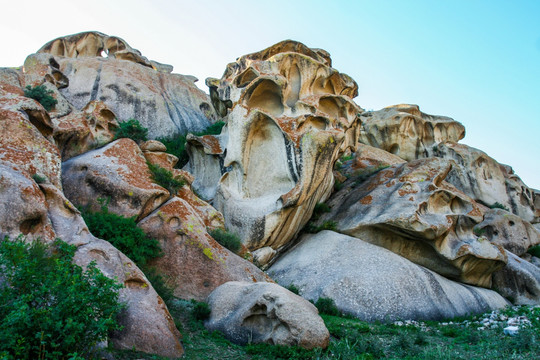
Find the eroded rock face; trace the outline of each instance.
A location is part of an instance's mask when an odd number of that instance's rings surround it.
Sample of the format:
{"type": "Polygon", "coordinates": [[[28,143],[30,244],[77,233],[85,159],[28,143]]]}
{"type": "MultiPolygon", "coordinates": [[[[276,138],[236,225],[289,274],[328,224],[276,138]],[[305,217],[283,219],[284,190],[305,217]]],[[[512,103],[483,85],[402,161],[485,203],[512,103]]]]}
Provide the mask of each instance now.
{"type": "Polygon", "coordinates": [[[313,304],[276,284],[266,283],[229,282],[215,289],[207,299],[211,309],[210,319],[204,324],[208,329],[221,331],[228,339],[237,344],[260,343],[266,343],[279,345],[298,346],[308,349],[319,347],[326,348],[329,341],[329,333],[313,304]]]}
{"type": "Polygon", "coordinates": [[[421,320],[449,318],[483,312],[504,307],[509,303],[494,291],[462,284],[447,279],[392,252],[359,239],[330,231],[322,231],[313,235],[304,235],[298,244],[277,260],[268,271],[274,279],[285,286],[293,284],[299,289],[302,297],[315,301],[321,297],[333,299],[338,309],[345,313],[367,321],[389,321],[411,319],[421,320]]]}
{"type": "Polygon", "coordinates": [[[538,222],[537,209],[534,204],[535,198],[534,191],[525,185],[519,177],[515,175],[510,167],[502,165],[482,151],[463,144],[458,144],[451,142],[443,142],[436,147],[435,155],[447,159],[451,159],[457,164],[448,175],[446,180],[477,201],[481,202],[487,206],[491,206],[497,203],[505,207],[515,214],[530,222],[538,222]]]}
{"type": "MultiPolygon", "coordinates": [[[[234,63],[229,64],[221,80],[207,79],[214,105],[225,117],[227,124],[220,136],[189,137],[191,160],[204,168],[200,177],[205,180],[193,184],[198,192],[200,186],[219,178],[214,197],[211,183],[205,196],[213,197],[213,204],[224,214],[227,227],[240,235],[245,245],[251,250],[267,246],[277,249],[288,243],[309,219],[316,203],[329,197],[334,180],[331,168],[341,152],[356,144],[358,115],[362,110],[351,100],[357,93],[357,85],[350,77],[331,68],[328,54],[323,51],[311,49],[298,42],[284,41],[260,52],[243,56],[234,63]]],[[[195,178],[199,178],[199,170],[193,166],[195,178]]]]}
{"type": "Polygon", "coordinates": [[[353,177],[345,183],[344,188],[333,195],[328,204],[331,208],[331,212],[322,216],[318,224],[328,221],[335,221],[339,232],[359,238],[386,248],[442,275],[478,286],[491,287],[491,273],[501,268],[506,262],[506,256],[501,248],[474,234],[473,227],[482,221],[483,214],[479,206],[470,198],[443,180],[453,167],[451,162],[436,158],[429,158],[391,166],[360,182],[353,177]]]}
{"type": "Polygon", "coordinates": [[[501,209],[491,209],[485,213],[483,221],[475,227],[475,233],[481,236],[485,236],[492,243],[501,246],[507,250],[518,256],[524,255],[530,247],[540,244],[540,232],[533,225],[517,216],[501,209]]]}
{"type": "Polygon", "coordinates": [[[540,304],[540,267],[529,262],[507,251],[508,259],[508,265],[493,274],[493,288],[497,290],[500,294],[511,300],[515,305],[536,305],[540,304]]]}
{"type": "Polygon", "coordinates": [[[56,71],[60,72],[67,80],[68,86],[59,86],[64,97],[76,108],[82,110],[90,101],[102,101],[118,118],[119,123],[135,117],[143,126],[149,129],[149,137],[154,138],[164,136],[168,137],[176,134],[200,131],[210,125],[210,121],[216,118],[208,96],[194,85],[196,78],[172,73],[172,66],[160,64],[145,58],[139,51],[132,48],[122,39],[96,32],[86,32],[56,39],[43,46],[36,55],[49,55],[58,65],[56,71]]]}
{"type": "Polygon", "coordinates": [[[378,111],[367,112],[361,115],[362,127],[360,134],[360,142],[386,151],[396,155],[408,161],[433,156],[433,146],[444,141],[450,141],[457,142],[465,136],[465,129],[462,124],[448,117],[431,115],[420,112],[418,105],[401,104],[387,107],[378,111]]]}
{"type": "Polygon", "coordinates": [[[108,277],[113,278],[125,286],[120,290],[119,300],[126,303],[126,309],[122,314],[119,320],[124,329],[112,335],[111,340],[114,347],[121,349],[136,350],[168,357],[180,357],[183,353],[183,348],[179,340],[181,336],[176,328],[173,320],[166,306],[143,273],[132,261],[106,241],[98,239],[91,235],[79,212],[63,195],[59,190],[50,185],[41,185],[48,207],[48,214],[57,236],[68,243],[78,247],[73,260],[77,265],[85,267],[92,261],[96,262],[97,267],[108,277]]]}
{"type": "Polygon", "coordinates": [[[61,160],[59,152],[52,137],[53,127],[50,117],[43,107],[36,101],[11,92],[0,91],[0,160],[16,165],[25,171],[31,176],[37,174],[61,189],[61,160]]]}
{"type": "Polygon", "coordinates": [[[111,212],[127,217],[136,217],[140,220],[169,199],[169,192],[153,182],[142,152],[136,143],[132,140],[124,138],[113,142],[104,147],[91,151],[70,159],[62,164],[63,173],[62,178],[66,197],[78,206],[88,207],[94,211],[98,211],[100,207],[99,199],[109,200],[108,207],[111,212]]]}
{"type": "Polygon", "coordinates": [[[217,287],[229,281],[263,282],[272,280],[251,263],[234,254],[219,244],[209,235],[207,231],[218,228],[223,228],[223,216],[212,207],[195,196],[186,186],[177,195],[144,219],[138,224],[148,236],[159,239],[164,255],[151,261],[150,265],[154,267],[169,280],[169,285],[173,287],[175,296],[182,298],[203,301],[217,287]]]}

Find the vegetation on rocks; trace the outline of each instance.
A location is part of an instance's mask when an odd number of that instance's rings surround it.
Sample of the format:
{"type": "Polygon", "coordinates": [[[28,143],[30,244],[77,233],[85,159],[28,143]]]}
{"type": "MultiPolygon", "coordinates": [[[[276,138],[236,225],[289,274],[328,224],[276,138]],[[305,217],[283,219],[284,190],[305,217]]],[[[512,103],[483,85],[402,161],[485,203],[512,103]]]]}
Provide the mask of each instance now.
{"type": "Polygon", "coordinates": [[[226,248],[230,250],[235,253],[238,253],[242,247],[242,243],[238,235],[235,234],[219,228],[214,230],[209,231],[209,234],[219,243],[226,248]]]}
{"type": "Polygon", "coordinates": [[[97,343],[106,339],[109,331],[121,329],[116,317],[124,307],[118,300],[118,291],[122,286],[103,275],[92,262],[85,270],[71,262],[77,248],[58,240],[52,246],[48,246],[39,241],[28,243],[21,237],[11,242],[7,237],[0,244],[0,268],[2,272],[0,282],[0,359],[87,359],[93,357],[92,351],[97,343]]]}
{"type": "Polygon", "coordinates": [[[492,209],[502,209],[508,211],[510,210],[505,206],[502,204],[498,202],[496,202],[493,204],[488,206],[492,209]]]}
{"type": "Polygon", "coordinates": [[[185,180],[180,176],[176,176],[170,171],[158,165],[147,162],[148,167],[151,173],[152,180],[157,184],[163,187],[169,191],[171,195],[176,195],[181,188],[186,184],[185,180]]]}
{"type": "Polygon", "coordinates": [[[37,101],[48,111],[52,110],[55,106],[57,104],[57,100],[52,96],[53,92],[49,90],[43,85],[38,85],[33,88],[28,85],[24,91],[24,95],[29,98],[31,98],[37,101]]]}
{"type": "Polygon", "coordinates": [[[116,132],[115,139],[124,138],[128,138],[133,140],[138,143],[142,142],[147,140],[148,129],[142,126],[138,120],[134,119],[130,119],[127,121],[119,123],[119,127],[116,132]]]}

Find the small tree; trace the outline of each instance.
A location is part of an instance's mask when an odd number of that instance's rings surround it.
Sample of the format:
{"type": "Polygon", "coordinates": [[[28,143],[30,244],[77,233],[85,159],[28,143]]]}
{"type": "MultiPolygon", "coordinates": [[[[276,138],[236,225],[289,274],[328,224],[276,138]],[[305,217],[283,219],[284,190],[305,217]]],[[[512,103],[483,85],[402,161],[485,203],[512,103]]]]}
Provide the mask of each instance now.
{"type": "Polygon", "coordinates": [[[129,138],[139,143],[147,140],[148,129],[142,126],[138,120],[134,119],[130,119],[127,121],[120,123],[115,135],[115,139],[124,138],[129,138]]]}

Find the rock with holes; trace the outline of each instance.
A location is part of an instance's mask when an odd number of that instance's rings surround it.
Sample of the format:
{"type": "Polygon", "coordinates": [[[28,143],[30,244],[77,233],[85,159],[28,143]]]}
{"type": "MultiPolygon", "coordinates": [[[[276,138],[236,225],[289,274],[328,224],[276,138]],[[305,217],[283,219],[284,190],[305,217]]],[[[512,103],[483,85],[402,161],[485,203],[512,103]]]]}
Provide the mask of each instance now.
{"type": "Polygon", "coordinates": [[[423,320],[436,320],[485,312],[507,306],[508,302],[495,291],[462,284],[449,280],[390,251],[357,238],[330,231],[322,231],[316,234],[308,234],[301,237],[300,242],[274,263],[268,271],[274,279],[285,286],[293,284],[298,288],[301,296],[307,299],[315,301],[320,298],[328,298],[333,299],[338,309],[344,313],[354,316],[366,321],[390,321],[410,319],[423,320]]]}
{"type": "Polygon", "coordinates": [[[351,176],[366,178],[370,175],[392,165],[405,163],[406,161],[399,157],[381,149],[360,143],[357,146],[354,153],[352,153],[348,156],[342,157],[336,165],[336,168],[343,177],[341,183],[351,176]]]}
{"type": "Polygon", "coordinates": [[[352,100],[357,94],[357,84],[348,76],[332,69],[329,55],[324,51],[310,48],[298,42],[287,40],[259,52],[242,56],[228,66],[222,78],[207,80],[215,108],[224,116],[227,123],[220,136],[188,137],[191,167],[197,180],[192,185],[216,206],[224,215],[227,228],[239,233],[245,245],[252,251],[266,246],[277,250],[287,244],[308,221],[315,205],[330,195],[334,181],[332,170],[333,164],[344,150],[357,144],[358,114],[363,111],[352,100]]]}
{"type": "Polygon", "coordinates": [[[12,239],[16,238],[21,234],[25,236],[28,240],[41,239],[45,241],[53,241],[56,236],[51,223],[48,217],[46,200],[38,185],[24,169],[11,163],[0,161],[0,240],[3,240],[6,236],[12,239]]]}
{"type": "Polygon", "coordinates": [[[137,50],[133,49],[122,39],[97,32],[86,32],[55,39],[43,46],[37,53],[53,57],[58,65],[58,70],[66,77],[69,85],[61,88],[61,93],[76,109],[81,110],[91,101],[101,101],[117,115],[119,123],[132,118],[139,120],[141,124],[149,130],[149,137],[154,138],[204,130],[216,116],[208,96],[196,87],[194,77],[171,73],[172,67],[148,60],[137,50]]]}
{"type": "Polygon", "coordinates": [[[133,262],[108,242],[97,238],[91,235],[78,210],[64,196],[58,189],[48,184],[42,184],[41,186],[47,205],[49,218],[53,225],[56,236],[70,244],[78,246],[74,258],[75,263],[83,267],[94,261],[99,269],[107,276],[115,279],[125,286],[119,292],[119,300],[126,304],[126,308],[118,320],[124,329],[111,335],[110,339],[113,347],[120,349],[135,350],[176,358],[183,354],[183,348],[180,342],[180,335],[166,306],[143,273],[133,262]]]}
{"type": "Polygon", "coordinates": [[[197,197],[185,185],[176,196],[139,222],[138,226],[149,236],[158,239],[163,250],[163,256],[151,260],[149,264],[158,270],[167,280],[168,285],[173,288],[175,296],[186,299],[194,299],[202,301],[217,287],[229,281],[235,281],[264,282],[272,280],[254,265],[223,247],[210,236],[208,231],[218,228],[223,228],[223,216],[211,206],[197,197]]]}
{"type": "Polygon", "coordinates": [[[169,199],[169,192],[152,181],[151,175],[142,152],[136,143],[130,139],[124,138],[113,142],[104,147],[91,151],[70,159],[62,164],[62,180],[66,197],[76,205],[90,208],[95,211],[100,209],[100,198],[107,202],[109,211],[127,217],[135,217],[140,220],[169,199]]]}
{"type": "Polygon", "coordinates": [[[114,140],[114,133],[118,126],[114,113],[103,103],[99,101],[91,101],[80,111],[74,110],[68,115],[57,118],[53,118],[54,130],[54,137],[62,155],[62,160],[65,161],[73,157],[105,145],[114,140]]]}
{"type": "Polygon", "coordinates": [[[36,101],[13,92],[0,91],[0,161],[4,161],[18,166],[31,176],[37,175],[61,189],[61,160],[59,152],[52,136],[53,132],[53,125],[48,114],[42,106],[36,101]]]}
{"type": "Polygon", "coordinates": [[[534,191],[525,185],[509,166],[502,165],[482,151],[465,145],[452,142],[445,142],[438,145],[435,149],[436,156],[455,161],[455,165],[446,180],[477,201],[487,206],[501,206],[530,222],[537,222],[540,218],[540,210],[534,205],[535,197],[534,191]]]}
{"type": "Polygon", "coordinates": [[[238,344],[261,343],[266,343],[278,345],[299,346],[307,349],[327,347],[329,340],[329,333],[322,319],[318,316],[318,312],[313,304],[276,284],[262,283],[229,282],[214,290],[207,299],[211,309],[210,319],[204,323],[208,330],[219,330],[231,341],[238,344]]]}
{"type": "Polygon", "coordinates": [[[529,262],[507,251],[508,261],[508,265],[493,274],[493,288],[497,290],[500,294],[511,300],[515,305],[540,305],[540,267],[529,262]]]}
{"type": "Polygon", "coordinates": [[[421,112],[417,105],[402,104],[387,107],[381,110],[363,113],[361,117],[362,125],[359,140],[363,143],[386,151],[396,155],[408,161],[433,156],[433,147],[440,142],[449,141],[457,142],[465,136],[465,129],[462,124],[448,117],[431,115],[421,112]]]}
{"type": "Polygon", "coordinates": [[[454,164],[445,160],[436,158],[428,158],[391,166],[374,174],[366,179],[362,175],[360,178],[352,177],[345,183],[343,189],[334,194],[327,203],[332,211],[323,215],[315,224],[319,226],[333,222],[337,231],[384,247],[444,276],[474,285],[489,287],[491,283],[491,273],[505,265],[506,261],[504,250],[472,232],[474,226],[482,221],[483,213],[480,206],[466,195],[444,180],[454,164]]]}
{"type": "Polygon", "coordinates": [[[477,235],[486,237],[491,243],[502,246],[507,250],[518,256],[524,255],[530,247],[540,244],[540,231],[536,229],[533,225],[519,217],[504,210],[500,209],[491,209],[485,213],[483,221],[475,227],[474,231],[477,235]]]}

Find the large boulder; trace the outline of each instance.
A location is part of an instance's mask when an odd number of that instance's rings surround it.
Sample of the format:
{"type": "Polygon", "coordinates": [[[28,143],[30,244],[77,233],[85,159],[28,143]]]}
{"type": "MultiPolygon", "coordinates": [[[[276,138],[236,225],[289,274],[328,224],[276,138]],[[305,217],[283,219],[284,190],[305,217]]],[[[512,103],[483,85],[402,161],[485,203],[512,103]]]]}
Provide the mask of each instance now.
{"type": "Polygon", "coordinates": [[[330,221],[335,222],[337,231],[384,247],[442,275],[474,285],[491,287],[491,273],[501,268],[506,262],[504,250],[474,233],[474,226],[483,220],[483,212],[478,204],[444,180],[453,166],[452,162],[437,158],[428,158],[391,166],[365,179],[361,174],[359,179],[353,176],[344,185],[327,203],[331,209],[329,213],[322,215],[316,224],[320,226],[330,221]]]}
{"type": "Polygon", "coordinates": [[[145,58],[139,51],[132,48],[122,39],[97,32],[86,32],[55,39],[43,46],[37,53],[51,56],[58,65],[58,69],[66,78],[69,85],[62,87],[60,91],[63,95],[76,109],[81,110],[91,101],[101,101],[116,114],[120,122],[133,118],[139,120],[142,125],[149,129],[149,137],[154,138],[204,130],[215,116],[209,97],[194,84],[197,78],[171,73],[172,66],[160,64],[145,58]]]}
{"type": "Polygon", "coordinates": [[[208,329],[221,331],[228,339],[237,344],[264,343],[279,345],[298,346],[308,349],[319,347],[323,348],[327,347],[329,340],[329,333],[322,319],[318,316],[318,312],[313,304],[276,284],[265,283],[228,282],[214,290],[207,299],[212,311],[209,320],[204,323],[208,329]]]}
{"type": "Polygon", "coordinates": [[[158,272],[167,278],[177,297],[202,301],[217,287],[229,281],[261,282],[272,281],[269,277],[251,263],[223,247],[209,235],[208,230],[223,228],[223,216],[219,212],[196,196],[185,186],[179,193],[177,197],[173,198],[140,221],[138,225],[148,236],[158,239],[163,250],[163,256],[154,259],[148,264],[156,268],[158,272]]]}
{"type": "Polygon", "coordinates": [[[340,311],[367,321],[392,321],[401,319],[436,320],[468,315],[505,307],[509,303],[494,291],[458,283],[447,279],[388,250],[353,237],[329,231],[322,231],[313,235],[304,235],[298,244],[277,260],[267,272],[284,287],[293,284],[299,289],[302,297],[315,301],[319,298],[329,298],[333,300],[340,311]]]}
{"type": "Polygon", "coordinates": [[[191,159],[199,167],[192,166],[195,177],[205,179],[194,183],[194,189],[213,199],[213,205],[224,214],[227,227],[240,234],[245,245],[252,251],[266,246],[277,250],[293,239],[309,219],[315,205],[330,195],[334,181],[332,168],[340,153],[356,144],[358,116],[362,111],[351,99],[357,95],[357,85],[350,77],[331,68],[329,55],[323,51],[309,48],[300,43],[288,40],[274,45],[262,51],[240,57],[236,62],[229,64],[221,79],[207,79],[214,105],[227,123],[220,136],[188,137],[191,159]],[[208,192],[198,186],[210,187],[208,192]]]}
{"type": "Polygon", "coordinates": [[[381,110],[363,113],[361,117],[362,125],[359,139],[362,143],[385,150],[408,161],[432,156],[434,146],[445,141],[460,141],[465,135],[465,129],[462,124],[448,117],[431,115],[421,112],[417,105],[401,104],[387,107],[381,110]]]}
{"type": "Polygon", "coordinates": [[[95,211],[100,210],[100,199],[108,202],[108,207],[111,212],[127,217],[134,217],[141,219],[149,214],[169,199],[169,192],[152,181],[151,175],[142,152],[136,143],[132,140],[123,138],[98,149],[83,154],[70,159],[62,164],[62,179],[66,197],[76,205],[86,207],[95,211]]]}
{"type": "Polygon", "coordinates": [[[507,251],[508,259],[508,265],[493,274],[493,288],[497,290],[500,294],[511,300],[513,304],[522,305],[540,305],[540,267],[529,262],[507,251]]]}
{"type": "Polygon", "coordinates": [[[105,240],[98,239],[91,235],[79,212],[64,196],[60,191],[51,185],[45,184],[41,186],[48,205],[48,214],[57,236],[68,243],[78,247],[74,257],[75,263],[83,267],[94,261],[99,269],[107,276],[114,279],[123,285],[119,292],[119,300],[126,304],[126,309],[119,318],[120,323],[125,328],[111,335],[112,344],[115,348],[131,350],[136,350],[168,357],[180,357],[183,353],[183,348],[180,342],[180,335],[165,304],[143,273],[136,264],[105,240]]]}

